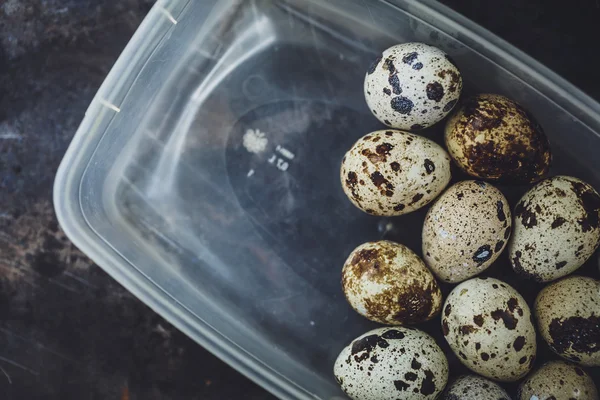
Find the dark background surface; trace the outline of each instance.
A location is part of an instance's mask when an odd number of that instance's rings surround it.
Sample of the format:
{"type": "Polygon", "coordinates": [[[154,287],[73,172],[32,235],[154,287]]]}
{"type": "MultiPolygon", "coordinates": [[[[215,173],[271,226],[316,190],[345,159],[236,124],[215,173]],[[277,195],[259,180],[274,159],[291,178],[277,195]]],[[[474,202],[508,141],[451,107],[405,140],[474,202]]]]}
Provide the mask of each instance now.
{"type": "MultiPolygon", "coordinates": [[[[153,2],[144,0],[0,0],[0,399],[228,399],[233,398],[266,399],[271,397],[179,332],[132,296],[70,244],[58,226],[52,208],[52,183],[56,169],[90,102],[105,76],[153,2]]],[[[507,0],[500,2],[444,0],[446,4],[525,51],[600,101],[600,0],[581,0],[570,2],[507,0]]]]}

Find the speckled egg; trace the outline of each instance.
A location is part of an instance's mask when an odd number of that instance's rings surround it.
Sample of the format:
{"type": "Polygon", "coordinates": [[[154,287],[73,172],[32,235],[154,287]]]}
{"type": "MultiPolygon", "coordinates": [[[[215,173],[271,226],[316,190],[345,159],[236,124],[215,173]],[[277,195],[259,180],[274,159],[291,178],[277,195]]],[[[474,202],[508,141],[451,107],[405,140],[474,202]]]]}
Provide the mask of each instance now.
{"type": "Polygon", "coordinates": [[[359,337],[342,350],[335,363],[334,372],[336,379],[348,396],[355,400],[417,400],[434,399],[443,391],[448,379],[448,362],[443,352],[432,337],[420,330],[404,327],[375,329],[359,337]]]}
{"type": "Polygon", "coordinates": [[[345,296],[352,307],[361,315],[373,321],[385,324],[396,325],[419,323],[430,319],[439,313],[442,303],[442,295],[439,287],[433,275],[427,268],[420,258],[406,246],[389,241],[379,241],[362,244],[353,251],[345,262],[342,272],[342,285],[345,296]]]}
{"type": "Polygon", "coordinates": [[[481,181],[463,181],[454,185],[441,195],[428,212],[425,219],[422,235],[422,246],[425,263],[440,280],[447,282],[456,283],[477,275],[489,267],[499,256],[505,247],[511,234],[511,218],[510,207],[504,195],[495,187],[481,181]]]}
{"type": "Polygon", "coordinates": [[[397,130],[383,130],[370,133],[357,141],[344,157],[341,166],[341,179],[343,190],[355,206],[369,214],[383,216],[398,216],[418,209],[429,203],[442,192],[451,179],[450,158],[443,148],[432,141],[418,135],[397,130]]]}
{"type": "Polygon", "coordinates": [[[504,389],[494,382],[482,377],[473,375],[467,375],[458,378],[446,388],[441,400],[511,400],[510,396],[504,391],[504,389]]]}
{"type": "Polygon", "coordinates": [[[445,140],[449,153],[460,168],[470,175],[482,179],[515,183],[528,183],[540,180],[548,173],[551,161],[551,155],[549,143],[541,127],[528,112],[515,102],[503,96],[491,94],[481,94],[465,100],[454,114],[448,119],[445,130],[445,140]]]}
{"type": "Polygon", "coordinates": [[[485,377],[499,381],[515,381],[526,375],[532,367],[536,356],[536,335],[529,307],[521,295],[513,288],[500,280],[489,278],[474,278],[460,284],[453,289],[445,303],[442,315],[442,328],[444,336],[455,354],[464,365],[473,371],[485,377]]]}
{"type": "Polygon", "coordinates": [[[438,48],[420,43],[404,43],[392,47],[384,51],[382,55],[373,62],[366,75],[364,85],[364,91],[367,104],[375,116],[386,125],[400,129],[419,130],[432,125],[444,118],[455,106],[460,96],[463,84],[461,75],[456,65],[448,55],[438,48]]]}
{"type": "Polygon", "coordinates": [[[513,268],[517,273],[540,282],[551,281],[564,276],[578,269],[596,250],[600,241],[600,196],[590,185],[576,178],[564,176],[557,176],[541,182],[525,194],[515,207],[514,214],[513,234],[509,247],[509,255],[513,268]]]}
{"type": "Polygon", "coordinates": [[[574,365],[560,361],[552,361],[545,364],[530,375],[519,387],[518,400],[599,400],[599,396],[598,391],[591,377],[582,369],[574,365]]]}
{"type": "Polygon", "coordinates": [[[554,352],[565,359],[587,366],[600,366],[600,281],[589,277],[577,276],[571,276],[549,285],[540,291],[536,300],[534,309],[540,334],[554,352]]]}

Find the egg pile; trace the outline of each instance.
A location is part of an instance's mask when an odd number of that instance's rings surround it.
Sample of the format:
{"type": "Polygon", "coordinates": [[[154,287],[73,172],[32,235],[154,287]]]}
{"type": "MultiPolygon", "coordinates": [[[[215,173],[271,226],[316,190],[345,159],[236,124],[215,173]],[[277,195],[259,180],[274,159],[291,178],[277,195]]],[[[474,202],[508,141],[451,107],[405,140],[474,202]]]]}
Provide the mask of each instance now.
{"type": "Polygon", "coordinates": [[[477,94],[461,100],[463,81],[457,64],[440,49],[421,43],[403,43],[385,50],[367,70],[364,83],[365,100],[371,111],[387,128],[365,134],[344,155],[339,173],[342,187],[349,200],[362,211],[375,216],[398,217],[430,205],[424,217],[420,250],[385,239],[361,244],[348,256],[342,268],[342,290],[349,304],[360,316],[387,326],[364,333],[342,349],[334,365],[334,375],[344,392],[354,400],[417,399],[511,399],[503,384],[519,385],[514,398],[522,400],[562,399],[599,400],[598,390],[586,369],[600,367],[600,279],[572,274],[596,252],[600,243],[600,196],[591,185],[573,176],[549,176],[552,157],[549,142],[541,126],[527,110],[513,100],[498,94],[477,94]],[[501,256],[509,261],[507,268],[516,279],[517,286],[484,275],[501,256]],[[445,148],[416,132],[432,126],[447,117],[444,132],[445,148]],[[496,184],[532,185],[513,207],[496,184]],[[548,349],[555,357],[542,365],[535,364],[539,348],[548,349]],[[437,332],[428,333],[414,326],[436,319],[437,332]],[[453,165],[470,178],[451,184],[453,165]],[[472,373],[456,377],[451,368],[461,364],[472,373]],[[539,291],[533,303],[530,291],[539,291]]]}

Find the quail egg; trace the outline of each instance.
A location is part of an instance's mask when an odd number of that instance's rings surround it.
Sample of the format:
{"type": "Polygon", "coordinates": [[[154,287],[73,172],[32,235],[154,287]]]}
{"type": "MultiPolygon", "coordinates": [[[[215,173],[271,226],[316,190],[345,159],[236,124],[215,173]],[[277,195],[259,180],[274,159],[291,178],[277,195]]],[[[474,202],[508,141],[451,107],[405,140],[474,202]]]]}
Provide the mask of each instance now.
{"type": "Polygon", "coordinates": [[[557,176],[541,182],[526,193],[515,207],[513,235],[509,247],[509,255],[514,271],[522,275],[543,282],[551,281],[569,274],[577,269],[595,252],[600,242],[600,196],[590,185],[576,178],[565,176],[557,176]]]}
{"type": "Polygon", "coordinates": [[[352,307],[361,315],[373,321],[385,324],[396,325],[411,324],[429,320],[439,313],[442,303],[442,295],[439,287],[434,277],[419,257],[407,247],[390,241],[379,241],[362,244],[353,251],[345,262],[342,272],[342,285],[345,296],[352,307]]]}
{"type": "Polygon", "coordinates": [[[511,400],[511,399],[504,389],[494,382],[482,377],[473,375],[466,375],[458,378],[446,388],[442,400],[511,400]]]}
{"type": "Polygon", "coordinates": [[[341,166],[341,179],[343,190],[354,205],[369,214],[383,216],[396,216],[408,213],[426,205],[442,192],[449,182],[451,177],[449,156],[442,147],[430,140],[414,134],[397,130],[382,130],[368,134],[357,141],[344,157],[341,166]]]}
{"type": "Polygon", "coordinates": [[[442,329],[446,340],[461,362],[471,370],[485,377],[499,381],[515,381],[525,376],[532,367],[536,354],[536,336],[529,307],[521,295],[513,288],[500,280],[489,278],[474,278],[461,283],[455,287],[446,300],[442,315],[442,329]]]}
{"type": "Polygon", "coordinates": [[[336,379],[348,396],[354,400],[394,400],[398,399],[413,400],[435,399],[443,391],[448,379],[448,362],[443,352],[432,337],[420,330],[404,327],[375,329],[359,337],[342,350],[335,363],[334,372],[336,379]]]}
{"type": "Polygon", "coordinates": [[[587,366],[600,366],[600,281],[589,277],[577,276],[571,276],[551,284],[541,290],[537,297],[534,308],[540,334],[554,352],[565,359],[587,366]]]}
{"type": "Polygon", "coordinates": [[[482,179],[515,183],[528,183],[540,180],[548,173],[551,160],[551,154],[548,141],[541,127],[528,112],[515,102],[503,96],[491,94],[480,94],[466,100],[454,114],[448,119],[445,130],[445,140],[449,153],[460,168],[470,175],[482,179]]]}
{"type": "Polygon", "coordinates": [[[599,396],[598,391],[591,377],[582,369],[574,365],[560,361],[552,361],[545,364],[530,375],[519,387],[518,400],[599,400],[599,396]]]}
{"type": "Polygon", "coordinates": [[[504,195],[495,187],[481,181],[463,181],[454,185],[444,192],[429,210],[425,219],[422,235],[422,246],[425,263],[440,280],[453,283],[459,282],[479,274],[490,266],[499,256],[505,247],[511,234],[511,218],[510,207],[504,195]]]}
{"type": "Polygon", "coordinates": [[[366,101],[373,114],[382,122],[391,127],[409,130],[419,130],[432,125],[444,118],[455,106],[460,96],[463,84],[461,74],[453,60],[440,49],[421,43],[406,43],[393,46],[386,50],[371,65],[365,77],[364,90],[366,101]]]}

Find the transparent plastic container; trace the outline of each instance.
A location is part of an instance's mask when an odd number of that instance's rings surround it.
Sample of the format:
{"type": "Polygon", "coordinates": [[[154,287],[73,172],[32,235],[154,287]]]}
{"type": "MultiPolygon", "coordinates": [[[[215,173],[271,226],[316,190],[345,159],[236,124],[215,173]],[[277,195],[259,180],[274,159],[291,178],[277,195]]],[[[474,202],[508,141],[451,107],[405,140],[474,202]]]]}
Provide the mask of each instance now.
{"type": "MultiPolygon", "coordinates": [[[[365,71],[381,51],[398,42],[422,41],[442,48],[456,60],[465,78],[467,92],[485,91],[508,95],[530,109],[547,130],[555,155],[555,172],[575,174],[600,189],[600,116],[600,106],[577,89],[518,50],[440,4],[430,1],[384,0],[164,0],[155,5],[115,65],[93,101],[58,171],[54,192],[56,209],[61,225],[75,244],[125,287],[193,339],[279,397],[293,399],[336,399],[344,398],[331,373],[334,359],[345,344],[375,325],[354,313],[344,300],[339,281],[342,262],[357,244],[385,237],[408,245],[420,254],[420,234],[425,210],[390,220],[368,216],[352,206],[343,193],[338,179],[340,158],[358,137],[382,126],[366,107],[362,91],[365,71]]],[[[439,141],[444,127],[441,123],[421,133],[439,141]]],[[[429,331],[439,330],[437,320],[423,327],[429,331]]],[[[521,188],[508,191],[513,204],[521,188]]],[[[529,286],[515,283],[527,295],[529,286]]]]}

